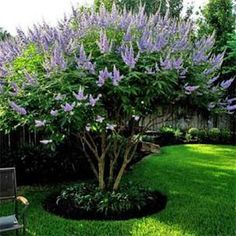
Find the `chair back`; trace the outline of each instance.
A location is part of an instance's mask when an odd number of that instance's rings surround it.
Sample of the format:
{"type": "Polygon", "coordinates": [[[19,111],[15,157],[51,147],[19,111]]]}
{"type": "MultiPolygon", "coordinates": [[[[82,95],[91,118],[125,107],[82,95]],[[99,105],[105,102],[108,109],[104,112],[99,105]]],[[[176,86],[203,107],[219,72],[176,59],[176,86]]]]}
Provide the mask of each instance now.
{"type": "Polygon", "coordinates": [[[16,197],[16,173],[15,168],[0,168],[0,200],[15,199],[16,197]]]}

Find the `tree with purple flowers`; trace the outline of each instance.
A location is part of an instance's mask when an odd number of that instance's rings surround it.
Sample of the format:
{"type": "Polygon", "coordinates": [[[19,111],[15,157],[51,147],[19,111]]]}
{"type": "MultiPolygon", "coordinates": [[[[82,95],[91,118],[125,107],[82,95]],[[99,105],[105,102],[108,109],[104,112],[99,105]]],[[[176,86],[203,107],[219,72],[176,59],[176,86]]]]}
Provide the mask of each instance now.
{"type": "Polygon", "coordinates": [[[224,92],[230,85],[231,80],[218,83],[218,71],[223,61],[224,53],[217,55],[211,54],[214,43],[214,36],[205,37],[195,41],[192,38],[193,26],[190,21],[177,21],[167,16],[162,16],[158,13],[147,17],[142,6],[137,13],[126,12],[120,13],[114,5],[112,10],[108,11],[102,6],[98,12],[91,10],[78,11],[73,8],[73,13],[69,18],[65,17],[55,28],[46,24],[36,25],[26,33],[19,29],[16,37],[0,43],[0,101],[3,112],[0,123],[0,129],[10,131],[20,126],[26,126],[43,134],[41,145],[53,147],[72,135],[76,137],[84,152],[98,181],[99,189],[118,189],[126,167],[131,161],[135,153],[142,134],[147,131],[152,124],[152,119],[145,123],[145,118],[150,115],[169,113],[169,107],[190,106],[196,109],[215,110],[226,110],[229,105],[232,113],[233,97],[222,100],[224,92]]]}

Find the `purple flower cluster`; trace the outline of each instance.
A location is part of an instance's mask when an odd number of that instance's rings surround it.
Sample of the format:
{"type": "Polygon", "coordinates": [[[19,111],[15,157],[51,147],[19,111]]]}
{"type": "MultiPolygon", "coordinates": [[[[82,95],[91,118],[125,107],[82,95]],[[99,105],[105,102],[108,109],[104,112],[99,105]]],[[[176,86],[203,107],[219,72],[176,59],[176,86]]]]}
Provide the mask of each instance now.
{"type": "Polygon", "coordinates": [[[167,55],[167,58],[164,60],[163,61],[161,57],[160,63],[161,67],[165,70],[170,70],[174,69],[178,70],[182,69],[183,63],[183,62],[182,58],[173,59],[169,59],[167,55]]]}
{"type": "Polygon", "coordinates": [[[95,72],[96,64],[92,63],[91,60],[91,55],[89,55],[88,58],[85,52],[83,44],[81,44],[79,52],[79,56],[80,57],[76,58],[77,65],[79,69],[81,68],[85,70],[90,72],[91,74],[95,74],[95,72]]]}
{"type": "Polygon", "coordinates": [[[93,108],[95,106],[98,101],[102,96],[100,93],[95,99],[92,95],[89,95],[89,103],[93,108]]]}
{"type": "Polygon", "coordinates": [[[133,47],[131,43],[130,46],[127,46],[127,44],[124,48],[124,51],[121,52],[121,55],[124,62],[127,66],[132,69],[133,68],[134,68],[138,60],[140,54],[138,53],[135,58],[133,47]]]}
{"type": "Polygon", "coordinates": [[[31,75],[27,72],[25,72],[25,77],[27,81],[30,85],[36,85],[37,83],[36,79],[31,75]]]}
{"type": "Polygon", "coordinates": [[[26,115],[27,113],[26,109],[18,105],[14,102],[11,102],[10,100],[9,104],[12,109],[13,110],[19,114],[22,115],[26,115]]]}
{"type": "Polygon", "coordinates": [[[97,43],[101,52],[101,53],[105,54],[103,53],[108,53],[110,52],[112,47],[112,43],[110,42],[109,41],[107,37],[106,32],[103,30],[101,30],[100,35],[100,41],[98,42],[97,43]]]}
{"type": "Polygon", "coordinates": [[[115,86],[117,86],[123,77],[124,76],[120,75],[120,71],[117,69],[115,65],[113,67],[113,74],[112,72],[108,72],[108,70],[106,66],[104,70],[99,71],[99,80],[97,81],[97,85],[100,87],[102,87],[105,83],[106,80],[110,78],[111,80],[112,78],[112,84],[115,86]]]}
{"type": "Polygon", "coordinates": [[[80,86],[78,93],[76,94],[77,93],[73,93],[73,94],[78,101],[82,101],[87,99],[88,95],[84,95],[84,89],[81,87],[80,86]]]}
{"type": "Polygon", "coordinates": [[[61,109],[62,108],[64,112],[69,112],[73,110],[75,106],[75,105],[73,102],[72,104],[66,103],[65,105],[61,105],[61,109]]]}
{"type": "Polygon", "coordinates": [[[185,89],[185,93],[188,94],[190,94],[195,91],[200,87],[198,86],[191,86],[187,84],[185,84],[184,89],[185,89]]]}
{"type": "Polygon", "coordinates": [[[220,86],[225,89],[228,89],[231,85],[234,80],[234,78],[224,81],[221,82],[220,86]]]}
{"type": "Polygon", "coordinates": [[[51,116],[57,116],[58,114],[58,110],[51,110],[50,112],[51,116]]]}
{"type": "Polygon", "coordinates": [[[120,75],[120,71],[117,69],[115,65],[113,67],[112,83],[114,86],[117,86],[123,77],[124,76],[120,75]]]}
{"type": "Polygon", "coordinates": [[[97,85],[100,87],[102,87],[107,79],[110,78],[112,78],[112,74],[110,71],[109,73],[107,67],[104,68],[106,69],[99,71],[99,77],[98,75],[99,80],[97,81],[97,85]]]}

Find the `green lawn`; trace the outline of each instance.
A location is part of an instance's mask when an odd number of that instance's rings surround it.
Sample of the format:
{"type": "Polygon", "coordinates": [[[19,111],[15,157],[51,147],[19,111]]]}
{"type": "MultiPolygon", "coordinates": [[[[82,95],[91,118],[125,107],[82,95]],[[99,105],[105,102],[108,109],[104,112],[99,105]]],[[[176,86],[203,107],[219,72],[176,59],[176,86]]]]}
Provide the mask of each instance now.
{"type": "Polygon", "coordinates": [[[235,209],[236,203],[235,199],[236,195],[236,147],[231,146],[211,145],[181,145],[177,146],[171,146],[162,148],[162,153],[158,156],[153,155],[145,158],[139,163],[125,176],[125,181],[131,180],[151,188],[159,190],[167,194],[168,200],[166,209],[159,213],[139,219],[135,219],[124,221],[90,221],[82,220],[80,221],[68,220],[55,216],[43,210],[41,203],[47,193],[51,192],[51,188],[39,187],[25,187],[21,190],[25,196],[29,198],[31,205],[29,212],[29,235],[46,236],[114,236],[126,236],[130,235],[137,236],[171,236],[178,235],[182,236],[186,235],[213,236],[217,235],[226,236],[231,236],[236,235],[236,220],[235,209]]]}

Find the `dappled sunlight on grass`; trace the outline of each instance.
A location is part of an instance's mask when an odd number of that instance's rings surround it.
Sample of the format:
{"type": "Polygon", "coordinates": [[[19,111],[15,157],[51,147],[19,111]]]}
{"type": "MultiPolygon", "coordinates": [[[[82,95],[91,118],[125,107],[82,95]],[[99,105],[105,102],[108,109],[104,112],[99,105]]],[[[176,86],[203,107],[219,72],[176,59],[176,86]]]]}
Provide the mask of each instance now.
{"type": "Polygon", "coordinates": [[[161,236],[166,235],[182,236],[184,233],[180,228],[178,225],[163,223],[165,222],[161,222],[154,218],[149,217],[144,219],[140,221],[137,221],[133,224],[131,232],[130,232],[132,236],[161,236]]]}

